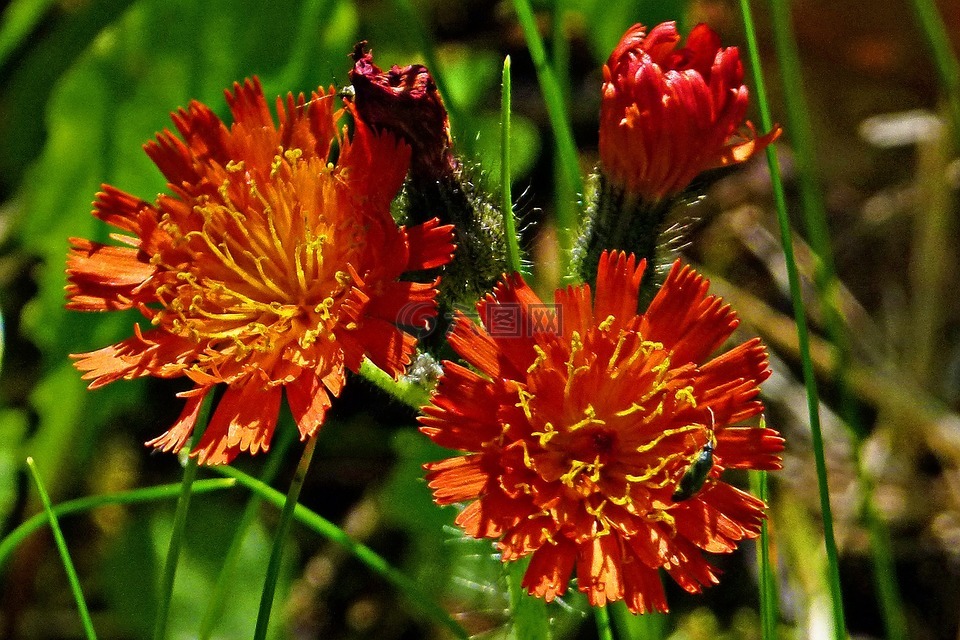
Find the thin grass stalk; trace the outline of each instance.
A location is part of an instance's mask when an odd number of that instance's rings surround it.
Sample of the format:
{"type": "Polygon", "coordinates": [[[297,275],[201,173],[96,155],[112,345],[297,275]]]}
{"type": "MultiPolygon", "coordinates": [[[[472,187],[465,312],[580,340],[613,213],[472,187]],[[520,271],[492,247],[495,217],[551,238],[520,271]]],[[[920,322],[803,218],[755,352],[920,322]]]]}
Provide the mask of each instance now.
{"type": "MultiPolygon", "coordinates": [[[[852,436],[858,483],[864,507],[861,512],[871,541],[889,540],[889,530],[874,508],[873,483],[867,468],[859,462],[866,432],[859,415],[854,397],[849,384],[850,347],[839,299],[840,284],[836,273],[822,188],[819,181],[812,125],[803,85],[799,55],[791,23],[790,4],[787,0],[772,0],[770,4],[775,46],[783,80],[787,123],[797,162],[801,205],[811,247],[816,255],[814,282],[818,300],[823,312],[826,331],[832,345],[833,375],[838,396],[840,413],[852,436]]],[[[907,636],[904,610],[896,579],[895,564],[888,545],[870,544],[870,548],[880,604],[887,636],[891,640],[905,640],[907,636]]]]}
{"type": "MultiPolygon", "coordinates": [[[[178,562],[185,535],[186,523],[192,491],[192,486],[197,474],[198,462],[196,457],[190,455],[187,459],[181,482],[181,488],[174,517],[173,528],[165,560],[160,589],[160,594],[154,630],[154,640],[166,640],[168,620],[178,562]]],[[[194,431],[188,445],[188,450],[192,450],[202,435],[208,425],[212,394],[208,394],[202,405],[194,431]]]]}
{"type": "MultiPolygon", "coordinates": [[[[779,615],[778,596],[775,575],[770,556],[769,522],[765,518],[761,524],[760,536],[757,545],[758,578],[759,584],[761,630],[763,640],[776,640],[779,615]]],[[[766,471],[751,471],[750,476],[751,491],[761,500],[769,505],[768,477],[766,471]]]]}
{"type": "Polygon", "coordinates": [[[303,453],[296,469],[285,500],[275,535],[267,570],[259,608],[254,636],[254,640],[264,640],[267,635],[270,617],[282,560],[283,550],[293,517],[293,513],[298,501],[300,492],[305,481],[317,442],[317,434],[308,439],[303,453]]]}
{"type": "MultiPolygon", "coordinates": [[[[143,503],[169,499],[178,497],[182,486],[178,483],[121,492],[99,496],[90,496],[64,502],[52,507],[52,511],[57,518],[93,510],[104,506],[143,503]]],[[[0,541],[0,570],[4,567],[10,556],[26,538],[49,523],[47,515],[42,513],[27,519],[0,541]]],[[[198,494],[227,489],[236,486],[236,481],[232,479],[213,479],[197,481],[191,487],[192,493],[198,494]]]]}
{"type": "MultiPolygon", "coordinates": [[[[563,168],[564,175],[575,192],[582,195],[584,191],[583,179],[580,172],[579,161],[571,126],[564,101],[562,89],[548,60],[542,39],[538,31],[532,9],[529,0],[514,0],[513,4],[533,62],[544,99],[555,140],[556,150],[563,168]]],[[[574,236],[578,223],[570,213],[573,209],[569,208],[558,209],[557,231],[560,247],[560,258],[561,274],[568,274],[574,236]]]]}
{"type": "Polygon", "coordinates": [[[521,585],[523,576],[529,564],[529,557],[506,563],[506,576],[508,587],[510,608],[514,637],[523,640],[550,640],[551,636],[550,624],[545,601],[529,595],[521,585]]]}
{"type": "MultiPolygon", "coordinates": [[[[246,535],[257,517],[262,501],[255,493],[249,500],[235,530],[214,588],[207,599],[207,605],[202,618],[198,636],[199,640],[209,640],[215,626],[222,616],[228,601],[228,594],[234,583],[235,571],[246,535]]],[[[276,476],[297,431],[291,420],[286,420],[288,414],[284,414],[286,424],[280,425],[287,428],[281,428],[261,476],[263,482],[270,483],[276,476]]]]}
{"type": "Polygon", "coordinates": [[[509,55],[504,58],[502,77],[501,118],[501,208],[504,220],[504,227],[506,239],[508,267],[512,272],[522,272],[523,268],[519,245],[513,208],[512,191],[511,129],[511,60],[509,55]]]}
{"type": "Polygon", "coordinates": [[[934,0],[910,0],[914,13],[931,53],[940,83],[944,88],[946,99],[952,122],[952,130],[956,147],[960,150],[960,63],[952,49],[946,26],[934,0]]]}
{"type": "MultiPolygon", "coordinates": [[[[551,20],[550,50],[551,56],[550,66],[554,71],[565,113],[570,113],[570,84],[568,71],[570,67],[570,45],[564,25],[568,0],[553,0],[551,20]]],[[[577,185],[571,180],[564,166],[568,161],[561,152],[559,145],[555,145],[553,168],[555,189],[554,198],[554,206],[557,220],[568,220],[573,225],[569,229],[571,243],[575,242],[576,236],[579,230],[580,218],[578,207],[583,198],[583,183],[577,192],[577,185]]],[[[573,275],[567,272],[560,272],[565,283],[573,279],[573,275]]]]}
{"type": "MultiPolygon", "coordinates": [[[[417,12],[409,0],[394,0],[395,6],[401,11],[404,25],[411,29],[416,37],[426,64],[442,98],[450,120],[455,129],[462,131],[467,130],[469,126],[469,115],[463,110],[450,92],[432,40],[427,30],[422,15],[417,12]]],[[[468,136],[461,136],[458,142],[470,148],[473,140],[468,136]]]]}
{"type": "Polygon", "coordinates": [[[613,640],[614,638],[608,606],[597,606],[593,607],[594,611],[594,616],[597,628],[598,636],[599,640],[613,640]]]}
{"type": "Polygon", "coordinates": [[[668,618],[666,614],[651,612],[637,615],[630,612],[624,601],[619,601],[608,606],[612,620],[617,636],[626,640],[663,640],[666,636],[666,622],[668,618]]]}
{"type": "MultiPolygon", "coordinates": [[[[470,636],[464,628],[458,623],[424,591],[420,585],[392,566],[383,558],[367,546],[354,540],[341,529],[321,516],[299,504],[294,507],[293,517],[300,523],[326,539],[342,547],[355,558],[395,588],[397,592],[403,595],[423,613],[450,631],[457,639],[468,640],[470,636]]],[[[255,478],[229,466],[216,466],[213,470],[235,480],[277,508],[282,508],[286,502],[282,494],[255,478]]]]}
{"type": "Polygon", "coordinates": [[[318,31],[318,26],[325,27],[331,23],[331,17],[335,8],[335,0],[305,0],[301,5],[300,15],[290,50],[296,54],[291,55],[279,74],[277,85],[277,93],[281,95],[291,87],[299,83],[302,78],[308,77],[307,69],[309,64],[313,64],[312,55],[316,50],[318,31]]]}
{"type": "Polygon", "coordinates": [[[77,605],[78,611],[85,634],[88,640],[96,640],[96,635],[75,568],[66,545],[65,539],[55,514],[48,494],[42,481],[33,458],[28,456],[26,462],[31,475],[34,481],[47,519],[54,537],[55,543],[61,558],[73,596],[77,605]]]}
{"type": "Polygon", "coordinates": [[[15,51],[30,35],[43,20],[47,14],[56,3],[54,0],[15,0],[8,4],[0,17],[0,67],[4,66],[15,51]]]}
{"type": "MultiPolygon", "coordinates": [[[[819,399],[813,363],[810,354],[809,333],[806,320],[806,315],[795,257],[785,194],[778,159],[773,146],[768,146],[766,150],[772,186],[775,198],[777,215],[787,272],[801,359],[801,364],[806,391],[812,446],[818,482],[819,496],[824,528],[824,541],[827,563],[827,580],[831,596],[831,613],[835,640],[847,640],[840,581],[838,557],[829,492],[822,431],[819,413],[819,399]]],[[[770,130],[773,126],[763,78],[753,18],[749,0],[740,0],[751,66],[763,130],[770,130]]]]}

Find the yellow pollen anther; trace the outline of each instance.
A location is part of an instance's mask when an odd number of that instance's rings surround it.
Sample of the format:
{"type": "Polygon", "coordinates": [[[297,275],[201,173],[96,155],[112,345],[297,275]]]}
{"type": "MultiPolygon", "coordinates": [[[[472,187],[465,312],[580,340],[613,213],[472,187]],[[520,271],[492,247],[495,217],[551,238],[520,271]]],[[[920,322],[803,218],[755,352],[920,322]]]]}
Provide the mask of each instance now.
{"type": "Polygon", "coordinates": [[[518,388],[518,394],[519,402],[515,406],[522,409],[525,415],[528,420],[532,419],[532,413],[530,408],[529,401],[533,399],[535,395],[528,392],[522,388],[518,388]]]}
{"type": "Polygon", "coordinates": [[[538,345],[534,345],[534,349],[537,354],[537,356],[532,364],[527,368],[527,373],[531,373],[541,364],[547,360],[547,356],[544,350],[538,345]]]}
{"type": "Polygon", "coordinates": [[[676,391],[675,398],[678,402],[685,401],[695,408],[697,405],[697,401],[693,394],[693,386],[687,386],[676,391]]]}
{"type": "Polygon", "coordinates": [[[585,418],[567,428],[571,432],[593,424],[601,425],[605,425],[606,421],[596,418],[596,411],[592,405],[588,404],[584,411],[585,418]]]}
{"type": "Polygon", "coordinates": [[[624,475],[625,479],[629,482],[645,483],[657,475],[668,465],[678,458],[684,458],[684,453],[673,453],[662,458],[656,466],[647,468],[642,475],[624,475]]]}
{"type": "Polygon", "coordinates": [[[557,543],[552,536],[549,530],[545,527],[541,529],[542,533],[547,542],[552,545],[556,545],[557,543]]]}
{"type": "Polygon", "coordinates": [[[574,461],[571,466],[569,471],[561,476],[560,480],[563,484],[572,488],[574,487],[574,478],[590,464],[582,461],[574,461]]]}
{"type": "Polygon", "coordinates": [[[627,492],[623,497],[607,496],[610,502],[618,506],[624,506],[633,503],[632,499],[627,492]]]}
{"type": "Polygon", "coordinates": [[[601,516],[603,510],[607,503],[605,498],[596,508],[592,508],[588,505],[585,506],[587,513],[593,516],[597,517],[601,516]]]}
{"type": "Polygon", "coordinates": [[[540,446],[544,448],[552,438],[558,434],[551,422],[547,422],[544,426],[544,431],[534,431],[530,435],[538,437],[540,446]]]}
{"type": "Polygon", "coordinates": [[[626,335],[622,330],[618,336],[618,340],[613,353],[608,361],[607,369],[611,374],[611,378],[615,378],[620,374],[620,369],[615,367],[615,365],[620,356],[620,353],[626,338],[626,335]]]}
{"type": "Polygon", "coordinates": [[[657,418],[661,416],[664,412],[664,404],[661,400],[653,411],[643,418],[644,424],[648,424],[657,418]]]}
{"type": "Polygon", "coordinates": [[[671,360],[669,356],[666,356],[662,362],[652,368],[651,371],[655,373],[658,377],[662,377],[669,371],[671,364],[671,360]]]}
{"type": "Polygon", "coordinates": [[[285,150],[283,154],[287,161],[292,164],[302,156],[303,154],[302,150],[298,148],[292,148],[292,149],[285,150]]]}
{"type": "Polygon", "coordinates": [[[676,523],[675,518],[664,510],[660,509],[654,509],[644,516],[648,521],[655,522],[663,522],[675,532],[676,530],[676,523]]]}
{"type": "Polygon", "coordinates": [[[642,406],[635,402],[633,402],[630,407],[615,413],[615,416],[620,417],[624,417],[630,415],[635,412],[643,410],[642,406]]]}
{"type": "Polygon", "coordinates": [[[245,160],[237,161],[231,160],[226,164],[225,169],[229,172],[234,173],[242,171],[245,169],[245,160]]]}
{"type": "Polygon", "coordinates": [[[322,319],[329,320],[332,316],[329,310],[334,306],[335,302],[332,297],[327,297],[320,303],[314,307],[314,312],[320,314],[322,319]]]}
{"type": "Polygon", "coordinates": [[[641,453],[649,451],[659,445],[661,441],[668,437],[700,429],[702,425],[694,424],[690,424],[682,427],[672,429],[668,429],[664,431],[652,440],[636,448],[636,452],[641,453]]]}
{"type": "Polygon", "coordinates": [[[616,319],[614,315],[609,315],[598,325],[598,329],[602,331],[608,331],[616,319]]]}

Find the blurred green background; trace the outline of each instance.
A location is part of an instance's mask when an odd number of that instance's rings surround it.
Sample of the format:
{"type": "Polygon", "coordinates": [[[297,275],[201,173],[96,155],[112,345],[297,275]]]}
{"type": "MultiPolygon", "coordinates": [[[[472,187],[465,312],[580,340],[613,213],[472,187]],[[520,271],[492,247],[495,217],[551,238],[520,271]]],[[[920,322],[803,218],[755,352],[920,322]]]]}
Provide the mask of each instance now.
{"type": "MultiPolygon", "coordinates": [[[[0,25],[0,301],[3,325],[3,357],[0,381],[0,520],[5,534],[39,509],[22,461],[34,457],[55,501],[178,481],[182,470],[175,456],[150,454],[140,443],[163,432],[179,412],[179,383],[140,379],[89,392],[66,356],[103,346],[128,335],[136,314],[79,314],[63,310],[64,260],[70,235],[105,240],[111,230],[88,214],[101,182],[150,200],[166,186],[141,145],[170,123],[169,112],[195,98],[226,116],[223,88],[257,74],[268,97],[346,83],[353,44],[367,39],[380,67],[429,61],[445,93],[458,148],[473,165],[475,179],[492,190],[499,180],[499,79],[504,55],[513,57],[513,176],[524,240],[542,291],[556,283],[552,214],[577,200],[555,180],[553,141],[537,80],[511,3],[486,1],[206,0],[19,0],[6,5],[0,25]]],[[[888,527],[911,638],[957,638],[960,606],[960,316],[956,199],[960,168],[939,108],[942,91],[906,3],[802,0],[793,7],[823,193],[843,288],[840,294],[852,345],[851,385],[867,431],[860,461],[876,482],[876,508],[888,527]]],[[[419,465],[445,455],[415,431],[415,414],[357,377],[329,415],[301,501],[371,546],[423,585],[476,637],[511,637],[504,573],[489,542],[465,540],[451,525],[455,510],[433,507],[419,465]]],[[[687,228],[685,255],[704,269],[745,320],[740,337],[759,334],[771,345],[775,375],[765,386],[769,423],[787,436],[787,469],[773,477],[772,525],[786,638],[826,638],[821,531],[796,348],[765,165],[759,160],[698,185],[708,194],[673,213],[687,228]]],[[[376,576],[338,548],[295,524],[273,619],[276,638],[446,638],[376,576]]],[[[734,2],[568,0],[533,5],[563,87],[585,174],[595,167],[601,65],[628,25],[675,19],[685,28],[707,20],[729,45],[744,45],[740,15],[734,2]]],[[[171,527],[173,502],[98,509],[62,522],[100,638],[150,638],[158,579],[171,527]]],[[[810,304],[815,356],[824,395],[823,412],[849,630],[860,638],[883,637],[849,438],[831,409],[836,399],[816,304],[810,304]]],[[[0,638],[81,638],[81,627],[50,535],[30,536],[0,570],[0,638]]],[[[194,498],[173,606],[171,638],[194,638],[247,494],[235,489],[194,498]]],[[[737,555],[715,558],[725,577],[701,597],[670,587],[671,619],[661,621],[664,635],[680,639],[758,637],[755,554],[749,543],[737,555]]],[[[250,638],[277,511],[263,506],[244,544],[239,569],[213,638],[250,638]]],[[[557,638],[595,637],[583,600],[572,594],[550,607],[557,638]]],[[[782,122],[782,87],[763,4],[755,8],[775,115],[782,122]]],[[[300,450],[297,443],[279,456],[276,487],[285,490],[300,450]]],[[[778,144],[788,185],[795,190],[790,130],[778,144]]],[[[940,4],[949,32],[960,33],[960,5],[940,4]]],[[[239,459],[238,467],[259,476],[267,456],[239,459]]],[[[800,269],[809,277],[814,263],[799,235],[800,269]]]]}

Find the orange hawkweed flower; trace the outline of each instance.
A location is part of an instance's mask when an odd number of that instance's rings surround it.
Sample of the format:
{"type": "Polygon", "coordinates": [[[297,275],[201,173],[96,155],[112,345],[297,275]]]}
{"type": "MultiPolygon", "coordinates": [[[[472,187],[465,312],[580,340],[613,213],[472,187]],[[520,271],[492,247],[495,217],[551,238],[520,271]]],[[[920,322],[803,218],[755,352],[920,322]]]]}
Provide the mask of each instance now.
{"type": "Polygon", "coordinates": [[[389,208],[408,170],[409,147],[388,134],[375,134],[351,109],[334,111],[334,90],[276,100],[280,126],[276,126],[258,81],[248,81],[225,93],[235,122],[228,129],[207,106],[195,101],[172,116],[183,141],[167,129],[144,148],[168,180],[171,194],[159,195],[154,205],[107,185],[98,195],[92,214],[126,233],[113,236],[123,247],[72,238],[67,263],[67,307],[88,312],[136,308],[151,322],[148,330],[134,324],[132,337],[96,351],[72,356],[93,389],[122,378],[187,376],[193,383],[181,416],[167,432],[147,444],[166,451],[180,451],[193,430],[203,398],[220,382],[228,386],[193,452],[203,464],[227,463],[241,451],[267,450],[277,418],[283,388],[303,440],[317,433],[333,395],[338,396],[345,382],[344,367],[356,371],[365,357],[395,377],[405,371],[416,339],[404,331],[435,314],[436,282],[399,281],[400,274],[444,265],[452,257],[451,230],[433,220],[407,230],[396,225],[389,208]],[[344,114],[352,117],[352,134],[337,124],[344,114]]]}
{"type": "Polygon", "coordinates": [[[688,592],[697,592],[719,580],[701,552],[731,553],[741,540],[758,536],[766,505],[720,479],[724,469],[780,469],[783,440],[773,429],[734,425],[762,413],[758,385],[770,375],[765,347],[755,338],[711,360],[707,357],[727,340],[738,323],[736,316],[718,297],[707,295],[708,281],[677,261],[645,314],[636,314],[638,289],[645,265],[622,253],[602,254],[593,302],[588,284],[556,291],[554,305],[544,305],[517,274],[505,280],[477,307],[488,328],[482,330],[461,314],[448,341],[479,373],[448,361],[432,401],[423,411],[421,430],[438,444],[468,453],[425,466],[437,504],[469,502],[456,521],[470,536],[496,538],[504,562],[533,555],[521,584],[531,593],[549,601],[565,592],[570,575],[575,569],[579,588],[594,606],[623,599],[633,613],[668,610],[658,570],[662,568],[688,592]]]}
{"type": "Polygon", "coordinates": [[[722,166],[743,162],[775,140],[781,133],[779,126],[758,138],[752,123],[744,121],[748,105],[748,91],[743,82],[743,68],[737,47],[721,48],[719,36],[705,24],[698,24],[688,36],[686,47],[676,49],[680,37],[672,21],[655,26],[648,34],[642,24],[636,24],[627,31],[603,68],[599,148],[603,173],[613,183],[652,202],[680,193],[701,172],[722,166]]]}

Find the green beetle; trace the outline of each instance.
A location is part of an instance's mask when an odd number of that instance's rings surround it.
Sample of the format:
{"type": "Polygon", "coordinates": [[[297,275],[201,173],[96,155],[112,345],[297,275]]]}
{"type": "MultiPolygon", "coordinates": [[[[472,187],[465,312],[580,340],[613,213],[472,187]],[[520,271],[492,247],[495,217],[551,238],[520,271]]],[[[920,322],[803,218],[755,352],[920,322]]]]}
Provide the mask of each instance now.
{"type": "Polygon", "coordinates": [[[713,457],[714,445],[712,439],[704,445],[694,461],[687,468],[672,496],[673,502],[681,502],[694,496],[702,489],[714,464],[713,457]]]}
{"type": "Polygon", "coordinates": [[[695,458],[686,469],[677,486],[672,496],[673,502],[679,502],[689,499],[697,494],[703,487],[714,465],[713,453],[716,443],[714,432],[715,420],[712,409],[706,408],[710,415],[710,426],[708,430],[709,438],[695,458]]]}

